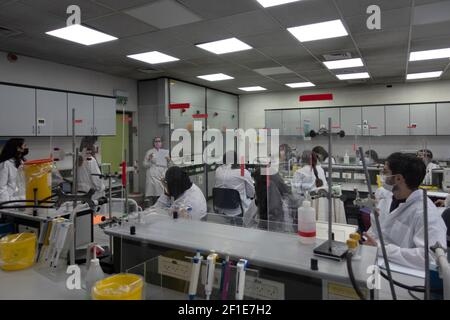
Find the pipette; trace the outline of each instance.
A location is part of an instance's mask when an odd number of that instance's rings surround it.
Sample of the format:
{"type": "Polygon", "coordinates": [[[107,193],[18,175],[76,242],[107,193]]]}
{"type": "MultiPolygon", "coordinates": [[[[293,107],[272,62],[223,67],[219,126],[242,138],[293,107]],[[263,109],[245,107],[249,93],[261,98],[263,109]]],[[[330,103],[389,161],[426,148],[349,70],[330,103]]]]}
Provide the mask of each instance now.
{"type": "Polygon", "coordinates": [[[197,294],[198,278],[199,280],[200,269],[203,258],[203,257],[198,250],[196,254],[193,258],[191,275],[189,289],[189,298],[190,300],[194,300],[197,294]]]}
{"type": "Polygon", "coordinates": [[[238,263],[237,264],[236,287],[236,294],[235,296],[236,300],[243,300],[244,294],[245,284],[246,268],[247,270],[248,261],[245,259],[240,259],[238,263]]]}
{"type": "Polygon", "coordinates": [[[211,253],[207,258],[207,264],[206,275],[207,275],[205,287],[205,291],[206,299],[209,300],[212,292],[214,282],[215,266],[216,261],[218,257],[218,255],[214,253],[211,253]]]}

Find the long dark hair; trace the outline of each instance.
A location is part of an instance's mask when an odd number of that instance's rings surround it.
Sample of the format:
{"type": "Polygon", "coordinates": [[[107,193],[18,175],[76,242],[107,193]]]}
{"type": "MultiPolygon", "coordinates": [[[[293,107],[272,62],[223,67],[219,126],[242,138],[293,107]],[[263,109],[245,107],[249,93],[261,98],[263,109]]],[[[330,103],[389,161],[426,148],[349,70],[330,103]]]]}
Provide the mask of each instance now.
{"type": "Polygon", "coordinates": [[[317,167],[318,160],[317,155],[315,152],[309,151],[304,151],[302,155],[302,161],[304,164],[308,164],[311,166],[316,179],[315,181],[315,185],[318,189],[324,185],[323,181],[319,178],[317,167]]]}
{"type": "Polygon", "coordinates": [[[0,154],[0,163],[2,163],[11,159],[14,159],[16,168],[18,168],[25,159],[18,151],[17,149],[21,147],[22,147],[25,142],[26,141],[22,138],[12,138],[7,141],[2,150],[0,154]]]}
{"type": "Polygon", "coordinates": [[[176,166],[172,166],[166,171],[165,178],[169,195],[173,197],[176,200],[187,190],[191,188],[193,183],[191,181],[188,175],[182,168],[176,166]]]}
{"type": "Polygon", "coordinates": [[[328,158],[328,152],[321,146],[317,146],[312,149],[312,152],[316,154],[321,162],[328,158]]]}
{"type": "MultiPolygon", "coordinates": [[[[86,150],[91,151],[91,155],[94,159],[95,157],[95,144],[98,138],[94,137],[86,136],[88,137],[83,137],[80,143],[80,150],[79,148],[80,153],[85,149],[88,149],[86,150]]],[[[81,154],[79,155],[78,160],[78,165],[80,168],[83,164],[84,160],[81,154]]]]}

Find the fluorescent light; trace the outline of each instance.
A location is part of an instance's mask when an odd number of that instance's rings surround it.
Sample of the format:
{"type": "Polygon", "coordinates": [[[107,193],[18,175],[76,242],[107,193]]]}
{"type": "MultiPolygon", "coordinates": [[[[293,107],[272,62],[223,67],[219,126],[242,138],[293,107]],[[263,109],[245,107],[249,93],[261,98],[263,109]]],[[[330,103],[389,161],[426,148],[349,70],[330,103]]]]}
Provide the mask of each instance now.
{"type": "Polygon", "coordinates": [[[300,1],[301,0],[257,0],[264,8],[281,5],[284,4],[300,1]]]}
{"type": "Polygon", "coordinates": [[[440,71],[436,71],[438,72],[428,72],[420,73],[408,74],[407,76],[407,80],[423,79],[432,78],[439,78],[442,74],[444,72],[440,71]]]}
{"type": "Polygon", "coordinates": [[[234,78],[222,73],[217,73],[219,74],[215,74],[199,76],[197,77],[208,81],[218,81],[234,79],[234,78]]]}
{"type": "Polygon", "coordinates": [[[347,36],[348,34],[341,20],[336,20],[319,23],[290,28],[286,29],[297,38],[301,42],[305,42],[326,39],[338,37],[347,36]]]}
{"type": "Polygon", "coordinates": [[[175,61],[177,61],[180,59],[165,54],[157,51],[151,51],[153,52],[149,52],[138,54],[128,55],[129,58],[145,62],[151,64],[156,64],[175,61]]]}
{"type": "Polygon", "coordinates": [[[365,66],[364,65],[361,58],[356,58],[354,59],[349,59],[339,60],[333,61],[323,62],[325,66],[329,69],[338,69],[349,68],[365,66]]]}
{"type": "Polygon", "coordinates": [[[298,88],[313,87],[316,85],[310,82],[301,82],[297,83],[289,83],[285,85],[291,88],[298,88]]]}
{"type": "Polygon", "coordinates": [[[117,40],[117,38],[107,34],[88,28],[78,24],[75,24],[70,26],[55,30],[46,32],[46,34],[53,36],[70,41],[82,44],[87,46],[111,41],[113,40],[117,40]]]}
{"type": "Polygon", "coordinates": [[[335,75],[341,80],[346,80],[361,79],[365,79],[370,78],[370,75],[366,72],[362,72],[364,73],[355,73],[345,74],[335,75]]]}
{"type": "Polygon", "coordinates": [[[428,60],[435,59],[450,58],[450,48],[446,48],[442,49],[438,49],[432,50],[420,51],[412,52],[410,55],[410,61],[415,61],[428,60]]]}
{"type": "Polygon", "coordinates": [[[263,87],[259,86],[255,86],[251,87],[242,87],[238,89],[240,90],[248,92],[262,91],[266,91],[267,89],[263,87]]]}
{"type": "Polygon", "coordinates": [[[230,39],[220,40],[218,41],[201,44],[195,45],[198,47],[216,54],[222,54],[241,51],[246,50],[252,49],[253,48],[236,38],[228,38],[230,39]]]}

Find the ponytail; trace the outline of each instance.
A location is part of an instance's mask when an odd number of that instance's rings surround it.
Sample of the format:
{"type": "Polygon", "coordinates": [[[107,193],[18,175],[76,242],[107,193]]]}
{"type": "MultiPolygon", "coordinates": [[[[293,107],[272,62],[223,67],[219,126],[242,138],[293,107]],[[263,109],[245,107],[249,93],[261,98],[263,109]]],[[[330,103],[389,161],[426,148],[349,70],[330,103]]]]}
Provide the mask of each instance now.
{"type": "Polygon", "coordinates": [[[324,185],[323,181],[319,178],[317,167],[317,161],[318,163],[317,155],[313,152],[311,153],[310,164],[312,168],[316,179],[315,182],[315,186],[318,188],[322,187],[324,185]]]}

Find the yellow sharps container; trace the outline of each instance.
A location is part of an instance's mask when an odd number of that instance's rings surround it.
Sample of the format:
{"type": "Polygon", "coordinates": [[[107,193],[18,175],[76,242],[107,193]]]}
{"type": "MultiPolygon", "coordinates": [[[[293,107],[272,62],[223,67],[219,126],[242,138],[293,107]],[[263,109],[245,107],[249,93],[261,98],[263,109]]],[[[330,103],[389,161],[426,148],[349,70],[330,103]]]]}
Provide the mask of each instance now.
{"type": "Polygon", "coordinates": [[[53,159],[43,159],[39,160],[28,161],[24,163],[24,172],[26,192],[26,200],[34,200],[36,189],[36,197],[38,201],[46,199],[51,196],[52,178],[52,167],[53,159]]]}

